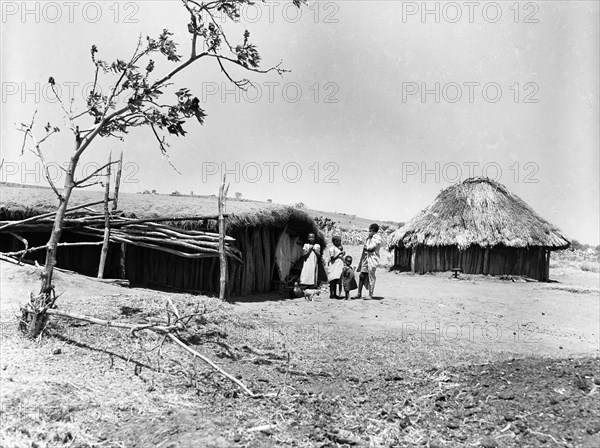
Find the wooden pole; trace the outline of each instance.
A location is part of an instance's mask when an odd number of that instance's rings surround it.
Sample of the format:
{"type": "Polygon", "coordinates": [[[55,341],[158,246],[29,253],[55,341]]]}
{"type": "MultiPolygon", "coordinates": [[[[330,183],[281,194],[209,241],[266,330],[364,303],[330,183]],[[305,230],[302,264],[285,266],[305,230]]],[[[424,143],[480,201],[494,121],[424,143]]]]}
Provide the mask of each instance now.
{"type": "Polygon", "coordinates": [[[486,247],[485,250],[484,255],[483,268],[482,272],[484,275],[488,275],[489,273],[489,251],[490,251],[489,247],[486,247]]]}
{"type": "Polygon", "coordinates": [[[121,243],[120,246],[120,278],[123,279],[127,279],[126,260],[126,254],[127,244],[125,243],[121,243]]]}
{"type": "Polygon", "coordinates": [[[225,210],[226,197],[229,186],[225,187],[226,175],[223,176],[219,190],[218,208],[219,216],[218,222],[219,226],[219,246],[220,268],[220,278],[219,297],[222,301],[225,297],[227,277],[227,259],[225,249],[225,220],[224,216],[225,210]]]}
{"type": "Polygon", "coordinates": [[[118,197],[119,193],[121,176],[122,172],[123,152],[121,151],[116,175],[115,184],[114,195],[114,199],[112,207],[112,211],[114,212],[117,210],[118,204],[118,197]]]}
{"type": "Polygon", "coordinates": [[[108,250],[110,234],[110,226],[109,201],[111,168],[111,154],[109,154],[109,161],[107,167],[104,204],[104,213],[105,223],[103,243],[102,247],[98,271],[97,278],[102,279],[104,271],[108,250]]]}
{"type": "MultiPolygon", "coordinates": [[[[31,248],[27,248],[23,250],[10,252],[0,252],[1,255],[8,256],[23,256],[28,253],[31,253],[46,249],[48,247],[45,245],[43,246],[35,247],[31,248]]],[[[99,241],[97,242],[88,242],[58,243],[57,247],[64,247],[85,246],[89,246],[100,245],[104,242],[99,241]]],[[[18,261],[22,261],[21,259],[18,261]]]]}

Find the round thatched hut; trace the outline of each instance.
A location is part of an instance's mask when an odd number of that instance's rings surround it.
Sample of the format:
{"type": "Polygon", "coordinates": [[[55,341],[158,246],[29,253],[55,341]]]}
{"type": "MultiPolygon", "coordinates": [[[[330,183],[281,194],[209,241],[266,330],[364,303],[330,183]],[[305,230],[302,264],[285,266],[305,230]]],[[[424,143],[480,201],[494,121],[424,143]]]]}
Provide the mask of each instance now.
{"type": "Polygon", "coordinates": [[[398,270],[420,273],[451,270],[458,267],[465,273],[499,275],[519,275],[542,281],[549,280],[550,251],[568,248],[570,244],[560,230],[542,218],[520,198],[508,191],[505,186],[487,178],[471,178],[443,190],[431,204],[406,224],[391,235],[389,241],[389,249],[394,251],[395,265],[398,270]]]}

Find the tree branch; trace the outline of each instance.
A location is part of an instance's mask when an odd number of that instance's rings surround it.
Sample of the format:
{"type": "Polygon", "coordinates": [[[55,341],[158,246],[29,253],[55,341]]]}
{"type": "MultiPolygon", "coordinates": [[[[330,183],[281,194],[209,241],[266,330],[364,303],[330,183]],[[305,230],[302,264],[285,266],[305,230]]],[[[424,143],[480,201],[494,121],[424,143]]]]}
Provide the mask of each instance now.
{"type": "Polygon", "coordinates": [[[50,186],[57,196],[59,200],[64,199],[62,195],[58,190],[51,178],[48,167],[40,147],[42,143],[46,140],[52,135],[57,132],[57,128],[51,128],[49,124],[47,128],[47,134],[38,142],[33,133],[32,129],[37,112],[37,108],[33,115],[31,124],[23,131],[21,131],[25,133],[24,137],[23,144],[21,151],[21,155],[23,155],[27,137],[29,136],[33,142],[36,151],[30,150],[38,156],[42,163],[44,170],[45,176],[50,186]]]}
{"type": "Polygon", "coordinates": [[[225,371],[215,364],[208,358],[201,354],[182,342],[179,338],[168,332],[167,337],[169,338],[191,354],[199,358],[210,366],[218,372],[224,377],[228,379],[236,384],[249,396],[253,398],[259,397],[251,391],[240,381],[225,371]]]}
{"type": "Polygon", "coordinates": [[[36,116],[38,111],[37,108],[34,111],[30,125],[28,126],[23,123],[21,123],[21,127],[20,132],[24,132],[24,136],[22,145],[21,150],[21,155],[23,155],[25,150],[26,142],[27,137],[31,132],[34,122],[36,116]]]}
{"type": "Polygon", "coordinates": [[[112,161],[114,162],[109,162],[97,169],[91,174],[80,180],[74,182],[74,186],[77,187],[81,184],[87,181],[98,174],[98,173],[102,171],[111,165],[120,163],[118,162],[120,161],[112,161]]]}
{"type": "Polygon", "coordinates": [[[124,329],[128,329],[132,335],[139,331],[146,330],[165,335],[179,346],[207,364],[225,378],[239,386],[248,396],[255,398],[260,396],[255,394],[243,383],[221,368],[208,358],[190,347],[179,339],[174,333],[181,329],[181,325],[175,325],[163,326],[152,324],[132,324],[105,320],[75,313],[69,313],[53,309],[47,309],[46,314],[62,317],[79,320],[103,326],[124,329]]]}
{"type": "Polygon", "coordinates": [[[66,108],[63,102],[61,97],[58,94],[55,88],[55,84],[54,82],[50,82],[51,89],[55,97],[59,102],[64,112],[70,123],[70,127],[69,127],[75,134],[75,129],[73,120],[71,116],[71,114],[66,108]]]}
{"type": "MultiPolygon", "coordinates": [[[[1,226],[0,227],[0,231],[4,230],[8,228],[21,225],[26,223],[33,222],[37,221],[41,219],[50,218],[56,215],[56,211],[47,213],[35,216],[25,219],[18,221],[11,221],[1,226]]],[[[71,208],[66,210],[65,214],[92,206],[101,204],[105,203],[103,199],[102,201],[98,201],[89,203],[71,208]]],[[[110,199],[111,201],[114,199],[110,199]]]]}
{"type": "MultiPolygon", "coordinates": [[[[35,145],[37,152],[32,150],[33,153],[37,155],[40,159],[44,170],[45,176],[52,189],[58,197],[59,201],[63,199],[63,196],[58,190],[50,176],[49,170],[47,164],[38,143],[35,145]]],[[[31,135],[32,140],[33,139],[33,135],[31,135]]]]}
{"type": "MultiPolygon", "coordinates": [[[[10,252],[0,252],[3,256],[16,256],[20,255],[19,263],[25,254],[47,249],[47,245],[30,248],[28,248],[25,239],[26,249],[18,251],[10,252]]],[[[57,247],[85,246],[90,246],[101,245],[104,243],[101,241],[99,242],[78,242],[70,243],[64,242],[62,243],[58,243],[57,247]]],[[[11,233],[13,236],[18,237],[16,234],[11,233]]]]}

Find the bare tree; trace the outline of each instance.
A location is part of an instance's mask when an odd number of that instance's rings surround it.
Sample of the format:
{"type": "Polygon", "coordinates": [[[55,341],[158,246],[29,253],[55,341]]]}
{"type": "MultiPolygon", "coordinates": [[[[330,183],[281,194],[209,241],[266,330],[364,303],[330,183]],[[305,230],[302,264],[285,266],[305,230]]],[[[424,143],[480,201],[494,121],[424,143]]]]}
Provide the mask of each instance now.
{"type": "MultiPolygon", "coordinates": [[[[46,252],[46,258],[39,294],[31,296],[22,316],[21,328],[31,337],[37,336],[43,329],[48,318],[47,311],[55,307],[56,296],[52,282],[57,253],[65,216],[73,190],[98,183],[98,177],[109,165],[104,165],[85,177],[77,179],[75,175],[79,160],[97,138],[116,138],[122,140],[131,128],[146,127],[152,132],[163,155],[167,155],[168,146],[165,135],[185,136],[184,124],[192,117],[203,125],[206,115],[198,98],[193,95],[189,88],[181,87],[169,99],[164,91],[173,85],[172,80],[176,75],[200,60],[216,62],[225,78],[241,89],[246,89],[253,84],[248,78],[238,79],[229,72],[230,67],[240,67],[248,72],[261,73],[275,72],[281,75],[287,71],[278,64],[265,69],[260,67],[261,57],[255,45],[250,42],[250,33],[246,30],[239,45],[232,45],[224,30],[222,17],[234,22],[240,21],[242,6],[250,0],[216,0],[204,2],[195,0],[182,0],[182,5],[189,19],[187,29],[190,35],[191,49],[186,58],[180,55],[172,33],[166,29],[157,37],[140,38],[132,56],[126,60],[118,59],[112,62],[101,60],[97,45],[91,46],[91,60],[94,71],[93,86],[81,111],[74,110],[74,99],[64,100],[58,92],[55,79],[51,76],[47,82],[61,107],[73,137],[73,149],[65,175],[64,187],[60,190],[53,182],[41,147],[53,134],[60,132],[60,128],[49,123],[44,126],[41,138],[36,138],[34,130],[36,112],[29,124],[22,123],[20,129],[24,134],[22,152],[28,147],[38,156],[44,168],[47,180],[58,198],[58,206],[46,252]],[[155,62],[153,58],[164,58],[175,66],[163,76],[155,76],[155,62]],[[100,88],[101,80],[109,78],[110,88],[105,95],[100,88]]],[[[299,7],[306,0],[293,0],[294,6],[299,7]]]]}

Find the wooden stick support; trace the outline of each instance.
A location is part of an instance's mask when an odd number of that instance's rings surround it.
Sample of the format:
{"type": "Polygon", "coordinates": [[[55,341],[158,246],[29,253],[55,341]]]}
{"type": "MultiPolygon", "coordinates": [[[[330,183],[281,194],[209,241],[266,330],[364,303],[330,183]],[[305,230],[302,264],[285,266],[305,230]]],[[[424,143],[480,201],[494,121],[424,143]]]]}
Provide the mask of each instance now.
{"type": "Polygon", "coordinates": [[[121,279],[127,279],[126,260],[126,256],[127,244],[125,243],[121,243],[120,246],[120,270],[119,274],[121,279]]]}
{"type": "Polygon", "coordinates": [[[118,200],[120,185],[122,171],[123,157],[123,151],[121,151],[116,175],[114,191],[114,199],[112,207],[113,212],[117,211],[118,204],[118,200]]]}
{"type": "Polygon", "coordinates": [[[225,187],[226,175],[223,175],[222,181],[219,190],[218,208],[219,214],[219,247],[220,269],[220,278],[219,297],[222,301],[225,297],[227,276],[227,259],[225,249],[225,221],[224,214],[225,210],[226,192],[225,187]]]}
{"type": "Polygon", "coordinates": [[[111,165],[111,156],[109,153],[109,159],[107,167],[104,204],[104,216],[105,224],[103,240],[99,265],[98,270],[97,278],[101,279],[103,278],[105,265],[108,251],[110,235],[110,222],[109,203],[110,187],[111,165]]]}
{"type": "MultiPolygon", "coordinates": [[[[18,221],[2,221],[2,226],[0,226],[0,231],[10,227],[19,226],[26,223],[33,222],[47,218],[52,218],[56,215],[56,211],[47,213],[35,216],[25,219],[18,221]]],[[[65,211],[65,215],[66,214],[92,206],[101,204],[105,202],[105,200],[99,201],[89,203],[71,208],[65,211]]],[[[112,197],[109,201],[113,201],[112,197]]]]}

